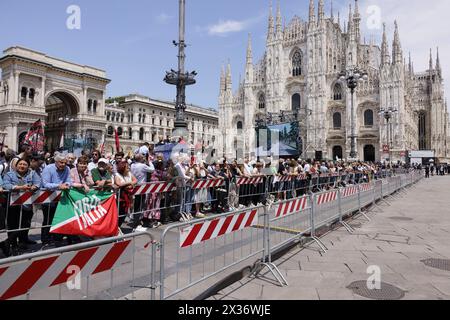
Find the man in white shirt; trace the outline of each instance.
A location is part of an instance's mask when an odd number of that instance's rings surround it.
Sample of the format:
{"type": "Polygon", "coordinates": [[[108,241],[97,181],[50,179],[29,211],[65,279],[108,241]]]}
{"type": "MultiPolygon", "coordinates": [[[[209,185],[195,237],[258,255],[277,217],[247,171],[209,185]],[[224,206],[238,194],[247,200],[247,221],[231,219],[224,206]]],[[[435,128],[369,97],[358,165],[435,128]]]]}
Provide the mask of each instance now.
{"type": "Polygon", "coordinates": [[[249,160],[247,156],[244,160],[244,167],[245,171],[244,174],[247,175],[252,175],[253,173],[253,169],[252,165],[249,164],[249,160]]]}
{"type": "Polygon", "coordinates": [[[149,173],[153,173],[155,170],[153,163],[150,162],[148,166],[145,162],[145,160],[144,155],[140,154],[137,154],[134,159],[135,159],[135,164],[134,162],[131,166],[131,170],[132,174],[136,177],[138,185],[139,184],[143,184],[147,182],[147,174],[149,173]]]}
{"type": "MultiPolygon", "coordinates": [[[[193,194],[191,188],[191,184],[193,179],[190,175],[189,155],[185,154],[180,154],[176,161],[175,168],[177,170],[178,176],[183,184],[184,188],[184,196],[186,200],[186,204],[184,208],[182,208],[182,217],[184,221],[193,219],[192,214],[191,216],[192,202],[193,194]]],[[[179,185],[177,190],[182,190],[179,185]]]]}
{"type": "Polygon", "coordinates": [[[309,173],[310,171],[311,166],[309,162],[306,162],[305,166],[304,167],[304,172],[309,173]]]}
{"type": "Polygon", "coordinates": [[[96,150],[95,149],[92,153],[92,160],[88,165],[88,171],[90,172],[94,169],[98,167],[98,162],[100,158],[100,152],[96,150]]]}

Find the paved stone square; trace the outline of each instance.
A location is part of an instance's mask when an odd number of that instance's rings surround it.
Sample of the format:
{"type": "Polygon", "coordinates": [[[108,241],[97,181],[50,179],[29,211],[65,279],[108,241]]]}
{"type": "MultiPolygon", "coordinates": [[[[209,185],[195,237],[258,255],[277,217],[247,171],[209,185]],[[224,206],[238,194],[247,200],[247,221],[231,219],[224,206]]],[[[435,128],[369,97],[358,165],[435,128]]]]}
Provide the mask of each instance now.
{"type": "Polygon", "coordinates": [[[381,281],[405,291],[404,300],[417,299],[450,299],[450,272],[429,267],[420,261],[431,258],[440,259],[450,259],[450,177],[435,177],[423,181],[401,193],[387,199],[388,203],[380,202],[376,208],[372,208],[368,214],[370,222],[363,217],[357,217],[349,223],[357,230],[351,235],[344,228],[340,228],[323,236],[322,240],[329,250],[325,255],[319,249],[315,243],[296,248],[275,262],[288,281],[290,285],[282,288],[274,281],[271,274],[266,274],[260,279],[244,279],[222,291],[211,299],[254,299],[271,300],[290,299],[300,300],[367,299],[346,288],[354,281],[367,281],[370,275],[366,272],[369,266],[375,265],[381,268],[381,281]]]}

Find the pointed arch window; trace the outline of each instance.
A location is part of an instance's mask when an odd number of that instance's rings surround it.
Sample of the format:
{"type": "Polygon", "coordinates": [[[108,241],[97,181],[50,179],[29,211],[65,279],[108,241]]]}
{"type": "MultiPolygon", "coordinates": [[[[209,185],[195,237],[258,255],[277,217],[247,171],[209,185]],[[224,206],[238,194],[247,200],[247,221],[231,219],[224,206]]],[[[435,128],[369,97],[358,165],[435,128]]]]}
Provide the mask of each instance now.
{"type": "Polygon", "coordinates": [[[242,130],[243,129],[243,125],[242,121],[238,121],[237,124],[237,128],[238,130],[242,130]]]}
{"type": "Polygon", "coordinates": [[[259,109],[264,109],[266,108],[266,104],[265,97],[263,93],[261,93],[258,98],[258,105],[259,109]]]}
{"type": "Polygon", "coordinates": [[[342,88],[340,84],[336,83],[334,86],[333,91],[333,99],[336,101],[342,100],[342,88]]]}
{"type": "Polygon", "coordinates": [[[301,106],[301,98],[300,94],[297,93],[292,96],[292,109],[293,111],[300,110],[301,106]]]}
{"type": "Polygon", "coordinates": [[[364,112],[364,125],[369,127],[374,125],[374,115],[373,111],[369,109],[364,112]]]}
{"type": "Polygon", "coordinates": [[[342,118],[341,113],[337,112],[333,114],[333,128],[336,130],[338,130],[342,128],[342,118]]]}
{"type": "Polygon", "coordinates": [[[301,76],[302,74],[302,56],[300,51],[296,51],[293,56],[292,61],[292,76],[294,77],[301,76]]]}

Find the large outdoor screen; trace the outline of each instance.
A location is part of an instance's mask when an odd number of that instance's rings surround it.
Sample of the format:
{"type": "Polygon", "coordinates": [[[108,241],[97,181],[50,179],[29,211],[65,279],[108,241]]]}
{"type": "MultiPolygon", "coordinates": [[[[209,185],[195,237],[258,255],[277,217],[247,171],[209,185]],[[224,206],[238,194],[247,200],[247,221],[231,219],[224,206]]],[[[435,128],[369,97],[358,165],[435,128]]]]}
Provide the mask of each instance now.
{"type": "Polygon", "coordinates": [[[259,138],[259,144],[258,152],[260,156],[266,156],[277,155],[281,157],[297,157],[302,153],[298,150],[301,150],[299,135],[299,128],[298,123],[290,123],[268,126],[267,129],[260,129],[259,138]]]}

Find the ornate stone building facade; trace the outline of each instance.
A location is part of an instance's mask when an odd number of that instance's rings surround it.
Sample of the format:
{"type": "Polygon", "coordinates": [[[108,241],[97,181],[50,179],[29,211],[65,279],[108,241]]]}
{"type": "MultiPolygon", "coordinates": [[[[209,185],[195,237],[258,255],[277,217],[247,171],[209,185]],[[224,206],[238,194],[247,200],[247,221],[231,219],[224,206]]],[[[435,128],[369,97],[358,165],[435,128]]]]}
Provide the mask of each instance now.
{"type": "Polygon", "coordinates": [[[105,130],[104,107],[104,96],[106,87],[109,82],[104,71],[99,69],[80,65],[47,56],[43,53],[20,47],[12,47],[4,51],[4,55],[0,60],[0,67],[2,71],[0,91],[0,132],[5,138],[5,144],[16,150],[32,124],[39,119],[45,122],[46,128],[46,141],[49,149],[57,149],[60,143],[61,135],[66,133],[75,134],[84,137],[88,136],[94,139],[100,140],[105,130]]]}
{"type": "MultiPolygon", "coordinates": [[[[174,102],[161,101],[137,94],[132,94],[128,96],[110,100],[119,100],[119,102],[115,101],[106,105],[106,120],[108,124],[107,130],[108,134],[105,151],[109,152],[115,148],[114,129],[116,129],[121,139],[121,145],[126,153],[133,151],[142,143],[145,142],[156,144],[162,139],[166,139],[171,136],[174,127],[175,115],[175,106],[174,102]]],[[[186,140],[193,144],[201,143],[210,146],[214,146],[219,139],[217,138],[218,130],[218,114],[216,110],[204,108],[192,105],[188,105],[186,111],[186,115],[190,137],[186,140]]]]}
{"type": "Polygon", "coordinates": [[[354,95],[354,104],[358,159],[379,161],[388,157],[383,146],[390,146],[391,158],[395,160],[404,160],[409,150],[435,150],[438,158],[445,160],[448,156],[448,113],[444,96],[442,71],[438,54],[435,62],[431,56],[428,70],[416,73],[411,59],[407,62],[403,54],[398,27],[396,22],[391,52],[385,28],[381,48],[371,41],[367,43],[361,36],[361,18],[357,0],[353,10],[350,4],[348,23],[342,26],[339,16],[335,18],[332,11],[330,18],[325,16],[323,0],[319,0],[317,16],[314,0],[310,0],[309,18],[307,22],[296,16],[287,26],[283,27],[280,7],[278,6],[275,19],[270,8],[266,49],[264,56],[255,64],[253,58],[251,39],[249,35],[244,79],[237,90],[233,92],[230,64],[226,71],[222,68],[219,102],[219,126],[223,137],[220,147],[227,156],[254,154],[256,146],[255,120],[270,113],[299,109],[301,120],[302,158],[315,158],[319,151],[325,159],[348,158],[350,153],[351,119],[351,94],[345,83],[338,81],[340,72],[356,67],[368,73],[368,79],[360,83],[354,95]],[[397,110],[388,124],[379,111],[389,109],[397,110]]]}
{"type": "MultiPolygon", "coordinates": [[[[174,103],[156,100],[136,94],[120,98],[118,103],[106,103],[105,97],[106,87],[110,82],[106,77],[105,71],[92,67],[84,66],[50,57],[43,53],[20,47],[13,47],[4,51],[4,56],[0,58],[0,67],[2,71],[0,87],[0,142],[17,151],[21,143],[32,124],[40,118],[45,124],[46,145],[50,151],[59,148],[62,134],[69,140],[84,141],[84,147],[88,142],[90,148],[98,147],[106,136],[105,152],[115,151],[114,129],[118,129],[122,146],[125,152],[132,152],[143,142],[157,143],[161,137],[166,138],[170,136],[174,125],[175,111],[174,103]]],[[[218,141],[218,115],[217,110],[188,105],[186,114],[190,133],[189,142],[213,145],[218,141]]]]}

